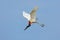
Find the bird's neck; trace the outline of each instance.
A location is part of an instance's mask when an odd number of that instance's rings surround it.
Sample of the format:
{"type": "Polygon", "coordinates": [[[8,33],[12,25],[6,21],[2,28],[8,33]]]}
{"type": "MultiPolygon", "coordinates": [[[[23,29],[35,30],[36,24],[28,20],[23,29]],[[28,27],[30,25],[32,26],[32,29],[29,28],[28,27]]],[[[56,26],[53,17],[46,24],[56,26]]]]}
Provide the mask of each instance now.
{"type": "Polygon", "coordinates": [[[31,20],[30,22],[29,20],[29,24],[32,24],[31,20]]]}

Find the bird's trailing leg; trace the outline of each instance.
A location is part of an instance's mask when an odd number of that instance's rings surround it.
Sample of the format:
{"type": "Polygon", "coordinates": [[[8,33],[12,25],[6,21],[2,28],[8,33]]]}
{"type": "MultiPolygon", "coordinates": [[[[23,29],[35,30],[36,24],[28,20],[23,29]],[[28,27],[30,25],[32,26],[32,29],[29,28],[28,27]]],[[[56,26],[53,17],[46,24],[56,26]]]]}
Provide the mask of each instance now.
{"type": "Polygon", "coordinates": [[[43,24],[38,23],[40,22],[35,22],[38,24],[42,27],[46,26],[43,24]]]}

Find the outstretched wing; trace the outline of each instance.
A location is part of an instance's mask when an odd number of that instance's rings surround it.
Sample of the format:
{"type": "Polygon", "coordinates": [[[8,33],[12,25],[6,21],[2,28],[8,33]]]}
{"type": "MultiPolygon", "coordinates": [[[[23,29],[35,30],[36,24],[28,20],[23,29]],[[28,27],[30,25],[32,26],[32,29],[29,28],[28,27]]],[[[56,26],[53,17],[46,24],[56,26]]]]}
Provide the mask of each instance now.
{"type": "Polygon", "coordinates": [[[36,19],[36,12],[38,8],[39,7],[35,7],[31,12],[30,14],[31,18],[31,20],[33,23],[36,19]]]}
{"type": "Polygon", "coordinates": [[[30,20],[31,19],[30,14],[29,14],[24,11],[23,12],[23,16],[28,20],[30,20]]]}

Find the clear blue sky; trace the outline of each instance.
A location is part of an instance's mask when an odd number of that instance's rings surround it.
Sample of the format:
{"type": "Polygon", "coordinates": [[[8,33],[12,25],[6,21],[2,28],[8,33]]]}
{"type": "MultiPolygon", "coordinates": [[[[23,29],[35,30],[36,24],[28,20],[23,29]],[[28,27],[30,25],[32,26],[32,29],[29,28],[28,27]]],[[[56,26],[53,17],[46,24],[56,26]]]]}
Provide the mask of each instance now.
{"type": "Polygon", "coordinates": [[[1,4],[0,7],[0,40],[60,40],[60,0],[1,0],[0,3],[1,4]],[[24,30],[24,29],[27,25],[27,20],[22,16],[22,12],[24,11],[29,12],[36,6],[40,7],[39,8],[37,12],[37,17],[40,19],[38,21],[45,24],[45,27],[43,28],[36,24],[34,24],[29,28],[25,31],[24,30]],[[42,29],[44,30],[41,30],[42,29]]]}

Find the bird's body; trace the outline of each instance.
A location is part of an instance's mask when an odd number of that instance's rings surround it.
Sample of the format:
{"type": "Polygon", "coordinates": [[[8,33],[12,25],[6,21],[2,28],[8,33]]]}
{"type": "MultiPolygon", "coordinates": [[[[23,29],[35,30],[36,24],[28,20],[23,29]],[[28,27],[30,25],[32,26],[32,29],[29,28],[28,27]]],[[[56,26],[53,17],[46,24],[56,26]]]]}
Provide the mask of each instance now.
{"type": "Polygon", "coordinates": [[[36,12],[38,8],[39,7],[35,7],[31,12],[30,14],[29,14],[24,11],[23,10],[23,15],[28,21],[28,26],[23,30],[25,30],[29,27],[30,27],[32,23],[37,23],[36,18],[36,12]]]}

